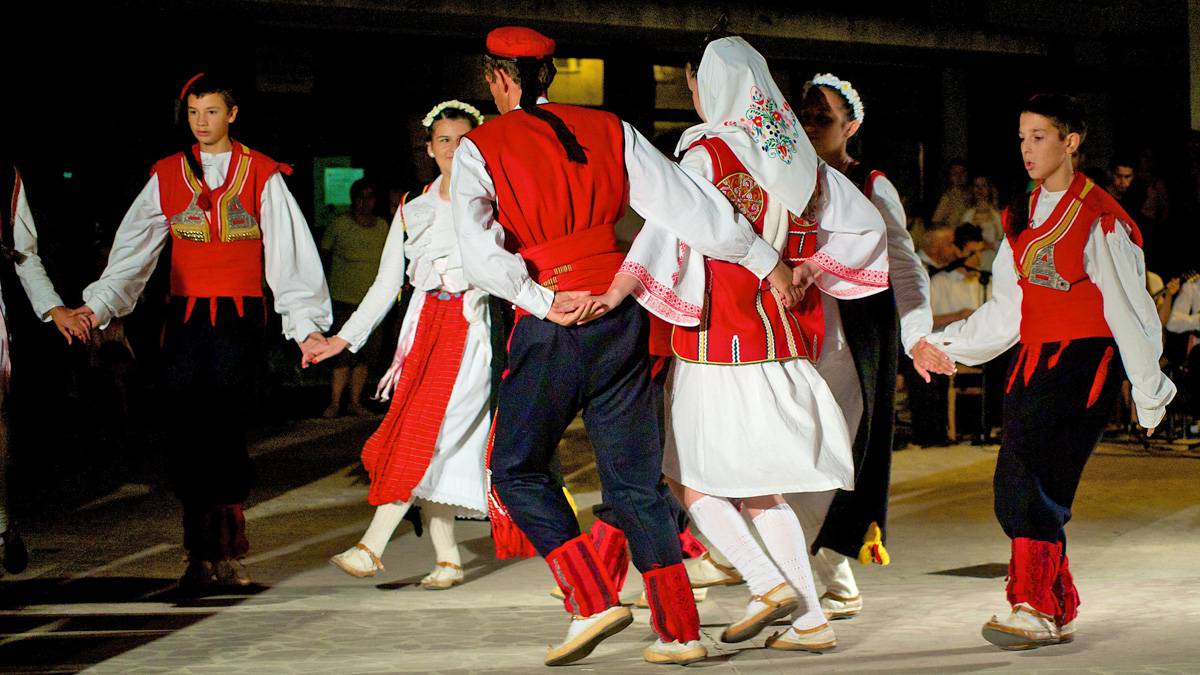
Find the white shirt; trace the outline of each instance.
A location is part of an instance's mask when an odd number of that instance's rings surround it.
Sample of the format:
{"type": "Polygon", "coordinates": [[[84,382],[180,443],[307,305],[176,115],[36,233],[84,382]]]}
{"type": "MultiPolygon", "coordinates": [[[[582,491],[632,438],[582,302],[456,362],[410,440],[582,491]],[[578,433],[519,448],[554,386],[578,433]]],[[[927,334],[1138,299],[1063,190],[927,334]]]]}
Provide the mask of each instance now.
{"type": "Polygon", "coordinates": [[[38,236],[32,213],[28,204],[25,186],[18,177],[17,190],[17,204],[14,222],[13,243],[16,250],[25,255],[24,261],[15,266],[18,277],[35,313],[44,321],[50,321],[50,310],[63,304],[38,255],[38,236]]]}
{"type": "Polygon", "coordinates": [[[966,310],[975,310],[984,303],[984,289],[978,278],[969,279],[963,269],[957,269],[936,273],[930,280],[932,314],[936,316],[950,314],[966,310]]]}
{"type": "MultiPolygon", "coordinates": [[[[326,331],[332,322],[330,298],[317,249],[303,215],[279,173],[275,173],[265,183],[261,197],[259,222],[264,250],[264,273],[275,300],[275,310],[281,315],[284,335],[300,342],[311,333],[326,331]]],[[[99,279],[84,289],[83,299],[102,325],[133,310],[144,289],[170,232],[166,216],[162,213],[157,176],[152,176],[127,212],[116,233],[106,268],[99,279]]],[[[232,153],[201,154],[206,183],[211,186],[224,184],[232,153]]]]}
{"type": "Polygon", "coordinates": [[[892,183],[884,176],[880,175],[873,181],[871,200],[882,216],[887,228],[887,247],[889,267],[889,281],[892,286],[900,319],[901,339],[905,352],[909,354],[918,341],[934,331],[930,303],[930,279],[922,259],[918,256],[907,228],[906,215],[898,192],[892,183]]]}
{"type": "MultiPolygon", "coordinates": [[[[1160,371],[1158,363],[1162,349],[1161,327],[1155,306],[1145,288],[1145,268],[1142,250],[1129,239],[1127,226],[1119,221],[1112,233],[1105,235],[1096,221],[1092,226],[1084,251],[1085,272],[1101,291],[1105,319],[1114,337],[1128,378],[1132,386],[1132,396],[1141,426],[1152,429],[1158,425],[1175,393],[1175,385],[1160,371]]],[[[1018,342],[1022,299],[1011,248],[1006,237],[1000,246],[993,268],[992,297],[968,318],[954,323],[928,338],[952,358],[967,365],[977,365],[996,357],[1018,342]]],[[[1034,210],[1031,227],[1041,227],[1065,193],[1042,190],[1034,210]]]]}
{"type": "Polygon", "coordinates": [[[469,322],[482,319],[485,313],[486,296],[468,284],[462,266],[456,234],[453,225],[450,202],[443,199],[439,193],[442,176],[438,176],[425,193],[398,208],[385,244],[376,278],[355,311],[337,334],[348,342],[351,351],[356,351],[365,344],[371,333],[385,317],[401,291],[406,273],[416,291],[444,290],[455,293],[466,292],[464,300],[464,316],[469,322]]]}
{"type": "MultiPolygon", "coordinates": [[[[709,182],[697,177],[669,161],[629,124],[623,122],[625,167],[629,186],[629,204],[639,215],[671,232],[703,254],[713,258],[743,265],[761,279],[769,273],[779,260],[778,252],[754,233],[749,223],[735,213],[727,199],[709,182]],[[739,228],[728,227],[736,218],[739,228]]],[[[494,183],[478,148],[469,138],[464,138],[454,156],[451,192],[454,225],[458,235],[463,265],[468,280],[489,294],[506,299],[538,318],[545,318],[553,303],[554,292],[532,280],[522,256],[504,249],[504,229],[496,219],[494,183]]]]}
{"type": "Polygon", "coordinates": [[[1200,331],[1200,280],[1193,279],[1181,285],[1179,292],[1174,299],[1171,312],[1166,327],[1168,331],[1176,333],[1186,333],[1194,331],[1200,331]]]}

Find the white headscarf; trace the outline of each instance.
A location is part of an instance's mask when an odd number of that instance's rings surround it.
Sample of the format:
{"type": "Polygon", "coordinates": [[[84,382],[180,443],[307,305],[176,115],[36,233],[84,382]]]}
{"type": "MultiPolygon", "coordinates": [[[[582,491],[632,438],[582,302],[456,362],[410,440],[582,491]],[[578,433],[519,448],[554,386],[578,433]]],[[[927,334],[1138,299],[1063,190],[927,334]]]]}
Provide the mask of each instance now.
{"type": "Polygon", "coordinates": [[[680,154],[703,137],[719,137],[725,142],[767,193],[794,214],[804,213],[814,188],[818,157],[791,108],[776,84],[762,55],[741,38],[735,36],[712,41],[706,48],[697,72],[701,110],[707,120],[684,131],[675,153],[680,154]]]}

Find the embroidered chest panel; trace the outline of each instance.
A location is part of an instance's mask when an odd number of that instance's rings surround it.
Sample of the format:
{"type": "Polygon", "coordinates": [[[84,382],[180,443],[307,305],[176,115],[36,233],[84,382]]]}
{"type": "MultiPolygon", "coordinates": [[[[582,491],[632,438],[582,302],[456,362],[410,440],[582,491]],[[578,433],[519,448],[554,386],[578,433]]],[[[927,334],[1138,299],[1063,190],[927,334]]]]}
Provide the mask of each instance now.
{"type": "Polygon", "coordinates": [[[762,228],[761,221],[766,205],[766,200],[764,191],[749,173],[742,171],[737,171],[727,175],[719,180],[715,185],[718,189],[735,208],[754,225],[755,229],[761,233],[762,228]]]}
{"type": "Polygon", "coordinates": [[[251,156],[243,147],[243,152],[235,157],[236,165],[230,167],[234,174],[224,185],[209,192],[212,202],[211,216],[215,222],[210,223],[209,217],[199,203],[203,188],[186,159],[180,158],[181,172],[192,194],[188,205],[183,211],[169,216],[168,220],[173,236],[191,241],[206,243],[212,241],[214,231],[221,242],[228,242],[262,238],[261,229],[257,220],[251,212],[246,209],[241,200],[243,190],[249,181],[251,156]]]}
{"type": "MultiPolygon", "coordinates": [[[[1035,230],[1032,226],[1021,233],[1013,247],[1018,276],[1030,284],[1051,290],[1067,292],[1083,277],[1082,251],[1091,217],[1084,205],[1084,199],[1094,187],[1092,180],[1086,180],[1080,189],[1069,192],[1041,226],[1035,230]],[[1060,258],[1056,263],[1056,249],[1060,249],[1060,258]],[[1067,255],[1068,259],[1062,259],[1061,255],[1067,255]]],[[[1033,213],[1040,189],[1030,195],[1029,213],[1033,213]]]]}

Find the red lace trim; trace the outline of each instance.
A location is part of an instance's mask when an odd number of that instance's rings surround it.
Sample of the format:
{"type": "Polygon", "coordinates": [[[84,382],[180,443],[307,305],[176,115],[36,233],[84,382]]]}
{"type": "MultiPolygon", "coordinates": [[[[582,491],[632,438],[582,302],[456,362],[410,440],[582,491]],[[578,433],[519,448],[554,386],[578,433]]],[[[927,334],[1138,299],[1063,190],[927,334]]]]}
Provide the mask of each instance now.
{"type": "Polygon", "coordinates": [[[634,297],[648,309],[668,322],[680,325],[695,325],[699,320],[701,308],[680,298],[672,289],[654,279],[643,265],[633,262],[625,261],[618,270],[619,274],[626,274],[638,280],[640,286],[633,291],[634,297]]]}
{"type": "Polygon", "coordinates": [[[808,259],[826,271],[845,280],[869,286],[886,287],[888,283],[888,275],[886,271],[852,268],[844,265],[823,252],[818,252],[808,259]]]}

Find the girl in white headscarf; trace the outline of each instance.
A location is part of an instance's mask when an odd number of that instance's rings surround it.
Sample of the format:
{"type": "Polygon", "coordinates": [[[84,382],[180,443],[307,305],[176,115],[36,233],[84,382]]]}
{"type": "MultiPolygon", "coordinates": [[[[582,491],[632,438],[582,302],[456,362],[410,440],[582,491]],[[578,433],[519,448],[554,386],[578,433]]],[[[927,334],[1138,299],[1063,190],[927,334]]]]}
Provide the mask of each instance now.
{"type": "Polygon", "coordinates": [[[799,521],[780,494],[853,488],[853,473],[849,434],[840,408],[814,367],[824,335],[820,294],[862,298],[887,287],[886,239],[880,214],[844,176],[820,162],[759,53],[738,36],[709,41],[694,77],[689,67],[688,80],[702,123],[687,130],[678,145],[683,167],[712,181],[752,226],[794,269],[794,295],[776,293],[746,270],[701,256],[650,221],[638,236],[609,293],[598,300],[605,307],[631,293],[650,311],[675,324],[672,340],[676,357],[669,380],[664,474],[682,488],[683,501],[698,527],[744,576],[753,595],[743,618],[726,628],[721,640],[734,643],[754,637],[775,619],[793,613],[792,628],[767,640],[769,648],[818,651],[834,648],[837,641],[820,608],[799,521]],[[768,551],[759,546],[732,500],[741,500],[768,551]]]}

